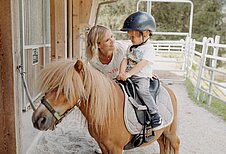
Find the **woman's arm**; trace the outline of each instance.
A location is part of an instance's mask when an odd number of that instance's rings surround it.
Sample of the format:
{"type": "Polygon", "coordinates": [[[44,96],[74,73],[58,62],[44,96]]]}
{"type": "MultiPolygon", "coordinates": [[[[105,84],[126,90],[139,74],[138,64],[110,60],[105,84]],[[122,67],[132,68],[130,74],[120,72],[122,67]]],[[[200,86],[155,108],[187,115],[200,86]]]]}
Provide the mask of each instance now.
{"type": "Polygon", "coordinates": [[[117,80],[124,80],[122,81],[126,80],[125,69],[126,71],[127,63],[127,58],[123,58],[122,62],[120,64],[119,73],[117,77],[117,80]]]}
{"type": "Polygon", "coordinates": [[[120,65],[119,74],[121,74],[125,73],[125,72],[127,65],[127,58],[123,58],[123,59],[120,65]]]}

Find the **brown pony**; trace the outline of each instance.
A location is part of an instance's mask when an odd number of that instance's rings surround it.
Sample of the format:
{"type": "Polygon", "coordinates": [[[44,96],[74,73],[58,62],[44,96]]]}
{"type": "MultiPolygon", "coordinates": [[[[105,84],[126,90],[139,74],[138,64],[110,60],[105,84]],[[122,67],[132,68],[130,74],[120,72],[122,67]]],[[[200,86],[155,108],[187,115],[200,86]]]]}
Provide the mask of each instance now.
{"type": "MultiPolygon", "coordinates": [[[[59,123],[68,111],[76,106],[79,108],[87,120],[89,133],[94,137],[104,154],[121,154],[123,151],[123,147],[134,137],[128,132],[123,120],[124,94],[119,85],[114,82],[95,69],[79,60],[76,62],[69,60],[64,60],[62,61],[54,62],[42,70],[40,77],[40,83],[39,83],[41,91],[45,94],[42,99],[41,103],[33,114],[32,119],[34,127],[40,130],[44,130],[53,129],[57,123],[59,123]]],[[[175,94],[168,88],[166,88],[171,97],[174,113],[174,117],[173,121],[170,125],[155,132],[155,139],[148,143],[143,144],[142,146],[150,144],[157,140],[159,144],[161,154],[170,152],[179,153],[179,139],[176,134],[177,118],[177,104],[175,94]]]]}

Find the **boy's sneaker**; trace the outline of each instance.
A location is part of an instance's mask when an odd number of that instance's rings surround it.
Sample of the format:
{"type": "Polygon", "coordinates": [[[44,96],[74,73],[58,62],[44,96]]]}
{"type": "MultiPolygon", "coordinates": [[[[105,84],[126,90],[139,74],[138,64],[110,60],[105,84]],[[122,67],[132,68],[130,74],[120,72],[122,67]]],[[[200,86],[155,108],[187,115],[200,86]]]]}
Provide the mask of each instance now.
{"type": "Polygon", "coordinates": [[[163,125],[162,119],[158,113],[154,113],[156,114],[151,114],[151,126],[153,130],[154,131],[160,129],[163,125]]]}

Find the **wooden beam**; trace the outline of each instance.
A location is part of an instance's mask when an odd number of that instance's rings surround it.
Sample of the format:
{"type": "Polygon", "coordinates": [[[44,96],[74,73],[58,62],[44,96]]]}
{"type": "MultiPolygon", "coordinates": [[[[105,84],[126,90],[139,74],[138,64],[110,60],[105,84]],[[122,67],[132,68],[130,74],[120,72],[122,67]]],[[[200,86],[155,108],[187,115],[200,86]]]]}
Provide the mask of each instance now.
{"type": "Polygon", "coordinates": [[[67,6],[68,10],[68,23],[67,21],[68,27],[68,53],[67,51],[68,55],[68,58],[71,59],[72,59],[72,52],[73,54],[72,50],[73,51],[72,47],[73,45],[72,46],[73,37],[72,39],[73,34],[72,25],[72,8],[73,2],[72,0],[68,0],[68,8],[67,6]]]}
{"type": "Polygon", "coordinates": [[[65,58],[67,58],[67,0],[50,0],[50,4],[51,28],[51,55],[52,59],[65,58]]]}
{"type": "Polygon", "coordinates": [[[73,44],[72,42],[73,48],[73,58],[79,58],[81,57],[81,53],[80,48],[81,48],[80,39],[81,27],[82,29],[84,25],[86,28],[88,24],[89,25],[92,21],[92,24],[93,26],[95,18],[94,18],[94,20],[90,20],[91,16],[92,17],[95,17],[97,9],[99,0],[73,0],[73,6],[72,10],[73,14],[72,18],[73,20],[72,24],[73,30],[73,44]]]}
{"type": "Polygon", "coordinates": [[[80,0],[79,11],[80,18],[79,19],[80,24],[88,23],[89,21],[90,16],[91,12],[92,5],[94,0],[80,0]]]}
{"type": "Polygon", "coordinates": [[[50,5],[51,27],[51,56],[53,59],[64,58],[79,58],[81,57],[80,44],[80,33],[81,27],[89,25],[89,23],[94,22],[99,0],[61,0],[63,1],[55,0],[50,0],[50,5]],[[89,19],[92,17],[92,20],[89,19]]]}
{"type": "Polygon", "coordinates": [[[80,6],[80,0],[73,0],[72,13],[73,13],[72,18],[72,27],[73,37],[72,35],[73,41],[72,46],[73,52],[72,54],[73,58],[80,58],[80,41],[79,34],[80,28],[79,30],[80,18],[79,20],[80,16],[79,12],[80,6]]]}
{"type": "Polygon", "coordinates": [[[13,154],[20,153],[20,144],[16,141],[20,139],[20,122],[20,118],[17,112],[18,104],[16,104],[21,102],[16,102],[18,98],[16,92],[17,83],[15,85],[16,78],[15,61],[18,61],[18,59],[21,59],[17,57],[20,50],[19,35],[19,2],[15,0],[0,0],[0,114],[1,112],[0,121],[0,154],[13,154]]]}
{"type": "Polygon", "coordinates": [[[99,2],[99,0],[93,0],[93,3],[91,7],[90,14],[88,21],[88,23],[91,27],[92,26],[95,24],[95,20],[97,19],[97,15],[96,17],[97,14],[99,2]]]}

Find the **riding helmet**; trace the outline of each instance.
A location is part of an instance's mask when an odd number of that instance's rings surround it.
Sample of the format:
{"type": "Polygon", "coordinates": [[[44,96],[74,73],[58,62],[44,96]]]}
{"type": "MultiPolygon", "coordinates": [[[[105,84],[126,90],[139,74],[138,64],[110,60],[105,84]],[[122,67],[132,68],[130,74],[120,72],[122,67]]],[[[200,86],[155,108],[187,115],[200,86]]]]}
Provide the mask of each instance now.
{"type": "Polygon", "coordinates": [[[122,27],[121,31],[126,31],[133,30],[142,31],[151,30],[149,31],[154,32],[156,29],[156,24],[155,20],[153,16],[146,12],[145,12],[140,11],[136,12],[128,16],[124,22],[123,29],[122,27]]]}

